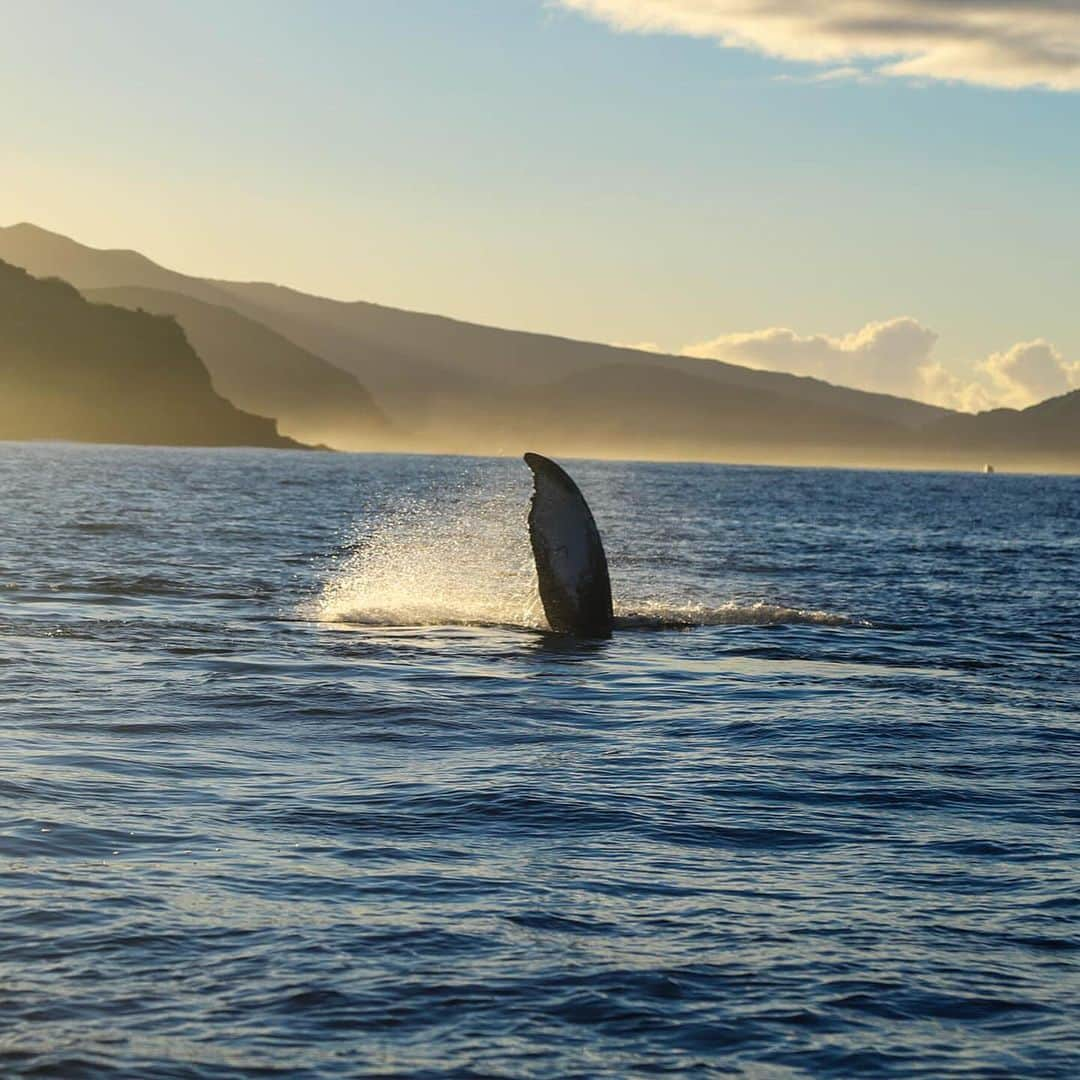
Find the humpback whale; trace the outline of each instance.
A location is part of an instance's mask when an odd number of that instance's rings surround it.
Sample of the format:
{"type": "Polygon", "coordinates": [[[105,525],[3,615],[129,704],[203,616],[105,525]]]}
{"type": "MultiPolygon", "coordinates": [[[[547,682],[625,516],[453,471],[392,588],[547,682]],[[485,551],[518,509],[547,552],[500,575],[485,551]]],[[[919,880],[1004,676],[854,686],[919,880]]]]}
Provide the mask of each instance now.
{"type": "Polygon", "coordinates": [[[600,535],[589,507],[574,481],[558,464],[539,454],[527,453],[523,457],[533,474],[534,489],[528,519],[531,544],[536,565],[541,600],[549,626],[555,632],[583,637],[606,638],[611,636],[613,623],[612,601],[607,561],[600,535]]]}

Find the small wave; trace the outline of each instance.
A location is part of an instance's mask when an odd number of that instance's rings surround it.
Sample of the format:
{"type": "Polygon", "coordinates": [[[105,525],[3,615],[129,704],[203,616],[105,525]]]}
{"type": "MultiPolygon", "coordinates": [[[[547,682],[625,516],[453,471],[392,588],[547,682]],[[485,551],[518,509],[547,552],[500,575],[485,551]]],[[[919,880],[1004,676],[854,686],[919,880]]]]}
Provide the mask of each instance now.
{"type": "Polygon", "coordinates": [[[73,531],[93,535],[106,535],[114,533],[142,533],[143,529],[140,525],[124,521],[92,520],[74,520],[68,524],[67,528],[73,531]]]}
{"type": "Polygon", "coordinates": [[[469,626],[476,627],[547,630],[542,615],[534,617],[528,613],[501,612],[496,608],[457,606],[451,602],[443,603],[434,600],[427,603],[403,603],[392,607],[362,606],[351,608],[323,608],[315,611],[315,618],[319,621],[346,626],[381,628],[404,628],[469,626]]]}
{"type": "Polygon", "coordinates": [[[128,577],[116,575],[98,575],[87,578],[82,584],[85,589],[99,595],[126,598],[155,597],[168,597],[182,594],[189,591],[189,586],[182,582],[157,574],[150,573],[128,577]]]}
{"type": "Polygon", "coordinates": [[[632,607],[618,607],[616,611],[616,627],[623,629],[689,629],[699,627],[734,625],[766,626],[775,625],[867,626],[867,622],[841,614],[820,610],[803,609],[759,602],[747,605],[731,602],[716,606],[693,604],[673,605],[652,602],[632,607]]]}
{"type": "MultiPolygon", "coordinates": [[[[692,604],[679,605],[656,602],[615,608],[615,626],[616,630],[683,630],[721,626],[815,625],[831,627],[870,626],[868,622],[828,611],[801,609],[765,603],[742,605],[733,602],[715,606],[692,604]]],[[[548,629],[537,597],[535,603],[526,610],[515,612],[455,603],[453,599],[404,602],[387,608],[376,605],[348,608],[323,609],[316,613],[318,620],[359,627],[398,627],[455,626],[496,627],[544,631],[548,629]]]]}

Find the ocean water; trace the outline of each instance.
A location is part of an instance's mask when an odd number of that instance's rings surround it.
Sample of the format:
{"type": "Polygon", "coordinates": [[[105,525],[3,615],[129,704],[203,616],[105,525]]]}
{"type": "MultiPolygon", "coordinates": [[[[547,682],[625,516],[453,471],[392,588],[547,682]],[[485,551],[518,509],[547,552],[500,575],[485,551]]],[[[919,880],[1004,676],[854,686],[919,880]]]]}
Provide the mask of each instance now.
{"type": "Polygon", "coordinates": [[[0,462],[0,1076],[218,1077],[1045,1076],[1080,1076],[1080,478],[569,462],[606,538],[620,627],[610,642],[574,642],[543,633],[524,525],[531,476],[519,460],[1,444],[0,462]]]}

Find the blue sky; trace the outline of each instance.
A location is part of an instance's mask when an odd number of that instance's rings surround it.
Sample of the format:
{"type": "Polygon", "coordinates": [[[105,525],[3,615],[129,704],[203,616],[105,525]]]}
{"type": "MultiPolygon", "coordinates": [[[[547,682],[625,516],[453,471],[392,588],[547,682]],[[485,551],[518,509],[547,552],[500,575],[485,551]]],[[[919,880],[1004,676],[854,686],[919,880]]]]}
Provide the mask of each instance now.
{"type": "MultiPolygon", "coordinates": [[[[41,0],[9,8],[0,47],[0,223],[30,220],[96,246],[133,247],[176,269],[215,276],[272,280],[312,291],[597,340],[638,343],[807,372],[957,404],[1023,403],[1080,381],[1077,251],[1080,247],[1080,93],[1039,88],[1038,58],[930,56],[917,76],[880,74],[881,60],[816,25],[790,36],[831,54],[816,64],[754,23],[731,48],[722,0],[357,0],[191,2],[41,0]],[[720,11],[715,24],[687,26],[686,10],[720,11]],[[985,86],[1017,73],[1018,89],[985,86]]],[[[1072,23],[1046,31],[1061,38],[1080,56],[1080,32],[1072,23]]],[[[1070,64],[1055,55],[1046,70],[1070,86],[1070,64]]],[[[994,31],[1009,44],[1008,21],[994,31]]]]}

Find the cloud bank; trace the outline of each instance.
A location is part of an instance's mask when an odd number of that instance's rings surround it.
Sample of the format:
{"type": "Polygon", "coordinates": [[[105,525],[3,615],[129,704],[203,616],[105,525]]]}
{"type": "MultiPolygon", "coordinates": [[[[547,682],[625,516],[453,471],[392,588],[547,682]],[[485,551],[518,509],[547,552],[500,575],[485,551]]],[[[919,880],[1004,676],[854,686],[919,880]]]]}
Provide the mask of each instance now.
{"type": "Polygon", "coordinates": [[[1074,0],[824,0],[818,4],[801,0],[556,0],[562,7],[594,17],[622,31],[671,33],[718,40],[724,46],[751,50],[782,59],[828,65],[839,71],[915,79],[956,81],[1001,88],[1039,87],[1065,91],[1080,89],[1080,3],[1074,0]]]}
{"type": "Polygon", "coordinates": [[[971,413],[1001,406],[1023,408],[1080,386],[1080,363],[1070,363],[1049,343],[1042,340],[1020,343],[973,366],[962,376],[932,356],[939,335],[908,316],[868,324],[853,333],[838,337],[823,335],[802,336],[790,329],[776,328],[726,335],[684,347],[683,355],[722,360],[756,368],[817,377],[838,385],[914,398],[971,413]]]}
{"type": "Polygon", "coordinates": [[[1080,362],[1068,363],[1054,346],[1043,339],[1015,345],[1006,352],[993,354],[979,366],[989,378],[1002,405],[1021,408],[1040,400],[1059,395],[1080,386],[1080,362]]]}

